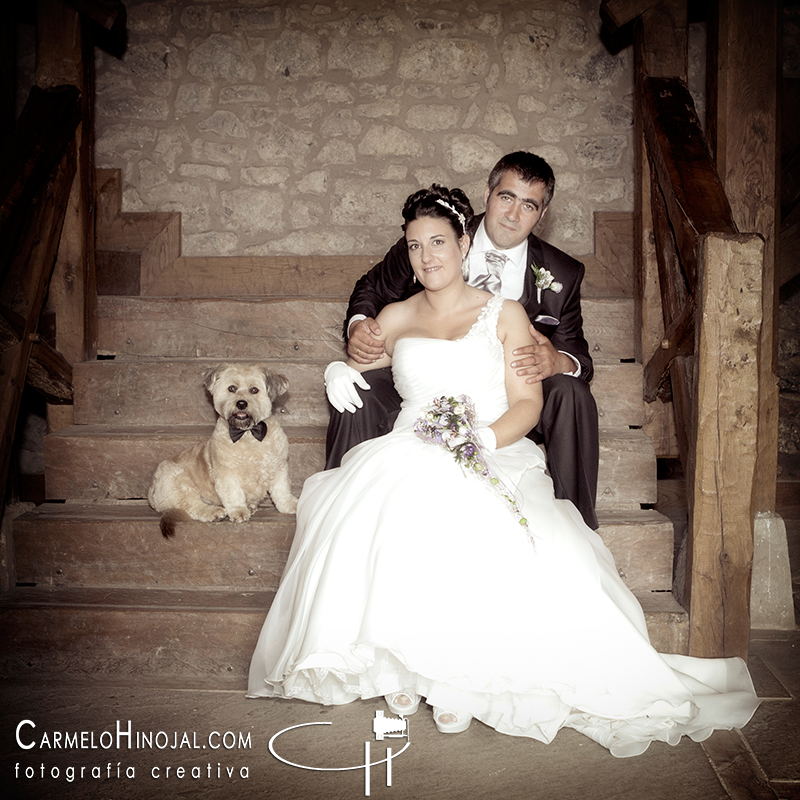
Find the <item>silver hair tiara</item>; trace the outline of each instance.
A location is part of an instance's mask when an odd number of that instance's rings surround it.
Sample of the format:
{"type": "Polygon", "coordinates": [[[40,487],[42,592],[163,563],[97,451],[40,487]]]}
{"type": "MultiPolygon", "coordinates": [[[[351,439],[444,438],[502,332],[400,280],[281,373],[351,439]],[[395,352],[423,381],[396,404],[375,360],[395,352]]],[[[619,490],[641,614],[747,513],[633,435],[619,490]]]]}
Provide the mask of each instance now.
{"type": "Polygon", "coordinates": [[[460,222],[462,229],[462,233],[465,234],[466,230],[465,222],[466,222],[464,214],[456,210],[452,205],[445,201],[440,198],[436,198],[436,202],[449,210],[456,215],[460,222]]]}

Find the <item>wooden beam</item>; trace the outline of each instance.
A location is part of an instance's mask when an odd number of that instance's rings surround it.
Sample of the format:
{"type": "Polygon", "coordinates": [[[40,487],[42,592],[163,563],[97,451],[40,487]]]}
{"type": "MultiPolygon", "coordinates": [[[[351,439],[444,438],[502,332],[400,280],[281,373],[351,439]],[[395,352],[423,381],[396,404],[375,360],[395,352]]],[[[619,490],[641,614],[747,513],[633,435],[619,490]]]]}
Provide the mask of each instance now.
{"type": "Polygon", "coordinates": [[[0,27],[0,142],[4,141],[13,130],[15,122],[16,80],[17,59],[16,54],[16,44],[17,30],[15,14],[6,9],[6,19],[0,27]]]}
{"type": "MultiPolygon", "coordinates": [[[[635,197],[636,299],[636,328],[641,332],[637,344],[637,356],[644,364],[658,352],[665,333],[656,239],[651,201],[653,177],[644,134],[644,121],[642,116],[644,80],[647,76],[685,79],[687,74],[687,47],[686,0],[666,0],[639,16],[634,28],[635,106],[635,197]]],[[[670,442],[669,453],[675,454],[675,445],[679,446],[677,432],[685,439],[685,429],[679,429],[673,418],[673,402],[658,403],[661,422],[658,426],[661,431],[676,431],[674,445],[670,435],[658,437],[670,442]]],[[[677,383],[670,389],[680,395],[681,385],[677,383]]],[[[650,405],[645,414],[652,414],[656,406],[650,405]]]]}
{"type": "Polygon", "coordinates": [[[800,274],[800,220],[781,232],[780,237],[780,260],[778,272],[779,276],[778,281],[781,288],[783,287],[800,274]]]}
{"type": "Polygon", "coordinates": [[[0,355],[0,435],[2,442],[0,457],[0,498],[4,495],[16,422],[39,317],[50,280],[67,209],[67,201],[76,171],[76,147],[73,141],[49,180],[33,203],[14,259],[25,263],[28,279],[24,285],[24,294],[17,307],[24,310],[24,326],[18,342],[7,348],[0,355]]]}
{"type": "Polygon", "coordinates": [[[646,366],[644,372],[644,402],[654,402],[660,395],[660,388],[668,376],[671,364],[677,357],[691,355],[694,351],[694,335],[695,313],[694,305],[690,303],[685,306],[683,314],[677,318],[667,330],[660,349],[655,353],[646,366]]]}
{"type": "Polygon", "coordinates": [[[690,290],[695,280],[698,260],[701,254],[704,236],[710,233],[734,234],[738,232],[732,218],[730,205],[706,144],[694,107],[693,101],[684,83],[679,80],[647,77],[644,82],[642,95],[644,126],[649,151],[656,169],[683,266],[686,271],[690,290]]]}
{"type": "Polygon", "coordinates": [[[52,171],[62,158],[65,148],[73,138],[80,119],[80,93],[75,86],[60,86],[49,89],[32,88],[10,141],[6,142],[2,169],[0,173],[0,283],[6,274],[10,259],[31,204],[52,171]]]}
{"type": "MultiPolygon", "coordinates": [[[[27,383],[41,394],[47,402],[57,404],[72,403],[73,398],[72,375],[72,367],[61,355],[40,338],[40,334],[30,334],[31,345],[27,377],[27,383]]],[[[0,353],[20,344],[25,326],[25,321],[8,308],[0,307],[0,353]]]]}
{"type": "Polygon", "coordinates": [[[690,624],[690,655],[706,657],[747,656],[750,631],[749,601],[752,560],[759,395],[759,344],[762,315],[761,303],[764,244],[759,235],[711,235],[705,238],[698,298],[698,321],[696,325],[696,353],[694,457],[688,476],[689,502],[691,585],[690,624]]]}
{"type": "Polygon", "coordinates": [[[112,33],[120,34],[124,33],[126,26],[127,14],[125,5],[117,0],[65,0],[71,7],[83,15],[93,20],[112,33]]]}
{"type": "MultiPolygon", "coordinates": [[[[48,309],[55,317],[55,348],[72,364],[96,357],[97,345],[96,306],[96,279],[94,257],[94,69],[93,25],[87,24],[76,10],[60,0],[37,0],[37,56],[36,83],[41,86],[68,84],[77,87],[81,96],[81,123],[76,132],[78,161],[76,178],[68,202],[69,206],[47,301],[48,309]]],[[[48,424],[51,431],[72,425],[72,407],[67,405],[48,407],[48,424]]]]}
{"type": "Polygon", "coordinates": [[[775,511],[779,420],[777,375],[778,307],[778,254],[780,214],[778,180],[780,172],[780,151],[777,126],[779,73],[779,3],[775,0],[717,0],[719,22],[710,28],[711,50],[717,55],[713,70],[717,85],[715,101],[708,110],[714,134],[717,169],[730,202],[732,217],[739,231],[759,233],[765,241],[761,343],[761,383],[758,444],[760,479],[757,492],[756,512],[775,511]]]}
{"type": "Polygon", "coordinates": [[[662,0],[602,0],[599,11],[601,19],[611,32],[615,32],[620,28],[659,4],[662,0]]]}
{"type": "Polygon", "coordinates": [[[634,239],[635,263],[640,267],[635,271],[636,321],[642,337],[637,343],[637,357],[646,362],[658,348],[663,336],[664,330],[651,204],[651,170],[644,133],[644,123],[642,114],[644,81],[648,75],[665,76],[686,76],[686,59],[685,2],[683,6],[683,23],[681,31],[680,5],[678,0],[670,0],[669,7],[677,15],[673,25],[665,25],[662,13],[651,10],[641,16],[635,27],[634,37],[635,107],[637,111],[634,118],[635,160],[635,191],[634,239]]]}

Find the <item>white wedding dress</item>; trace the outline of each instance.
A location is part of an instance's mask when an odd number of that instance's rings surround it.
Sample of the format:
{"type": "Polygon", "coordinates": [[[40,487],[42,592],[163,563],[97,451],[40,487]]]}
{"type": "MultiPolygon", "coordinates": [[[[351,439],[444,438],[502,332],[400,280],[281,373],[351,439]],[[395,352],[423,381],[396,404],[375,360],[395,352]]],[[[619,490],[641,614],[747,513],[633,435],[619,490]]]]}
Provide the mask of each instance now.
{"type": "Polygon", "coordinates": [[[657,653],[650,645],[641,606],[619,578],[612,556],[569,501],[555,499],[541,449],[525,438],[494,454],[507,482],[516,485],[534,542],[502,502],[475,477],[465,475],[449,453],[416,437],[412,428],[422,408],[441,395],[470,395],[481,426],[493,422],[507,409],[502,346],[495,333],[502,299],[493,297],[463,340],[408,338],[396,342],[392,374],[404,404],[392,433],[353,447],[337,469],[315,474],[306,481],[298,508],[297,531],[282,580],[252,659],[248,696],[297,698],[324,704],[341,704],[407,689],[422,695],[430,705],[465,712],[504,733],[550,742],[563,726],[581,731],[619,756],[639,755],[654,739],[676,744],[684,733],[699,742],[717,728],[743,727],[759,703],[742,659],[702,659],[657,653]]]}

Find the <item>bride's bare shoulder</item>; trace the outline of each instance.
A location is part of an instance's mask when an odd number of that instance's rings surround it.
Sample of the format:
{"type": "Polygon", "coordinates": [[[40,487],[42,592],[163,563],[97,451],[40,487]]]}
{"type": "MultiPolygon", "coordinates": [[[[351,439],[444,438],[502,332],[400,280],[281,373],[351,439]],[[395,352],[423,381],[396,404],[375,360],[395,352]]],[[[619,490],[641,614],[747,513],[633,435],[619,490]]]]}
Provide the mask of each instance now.
{"type": "Polygon", "coordinates": [[[506,334],[511,334],[513,338],[531,339],[529,332],[530,321],[525,309],[517,300],[504,299],[498,318],[498,332],[504,341],[506,334]]]}
{"type": "Polygon", "coordinates": [[[385,337],[398,332],[407,326],[414,314],[413,303],[411,303],[412,297],[407,300],[399,301],[388,305],[383,308],[376,319],[377,323],[381,327],[382,335],[385,337]]]}

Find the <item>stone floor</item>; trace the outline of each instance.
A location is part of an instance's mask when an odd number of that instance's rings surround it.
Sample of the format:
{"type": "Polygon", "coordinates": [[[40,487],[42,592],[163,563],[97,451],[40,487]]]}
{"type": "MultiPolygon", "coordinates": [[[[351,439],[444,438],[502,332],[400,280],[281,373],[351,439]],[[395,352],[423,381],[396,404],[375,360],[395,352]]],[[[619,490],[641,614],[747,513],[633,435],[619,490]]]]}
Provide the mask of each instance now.
{"type": "MultiPolygon", "coordinates": [[[[400,753],[407,739],[376,741],[371,729],[376,711],[385,708],[381,700],[357,702],[345,707],[323,708],[296,701],[247,700],[239,689],[75,682],[66,678],[57,685],[7,684],[0,686],[0,772],[3,798],[125,799],[174,798],[272,798],[279,800],[373,797],[401,800],[428,798],[574,800],[725,800],[729,797],[800,800],[800,632],[753,631],[749,666],[763,702],[744,732],[718,733],[701,745],[685,739],[677,748],[655,742],[643,756],[615,760],[606,750],[574,731],[562,730],[550,745],[504,736],[476,722],[462,735],[439,735],[425,706],[409,722],[409,747],[400,753]],[[365,768],[365,742],[369,742],[372,763],[386,758],[386,746],[392,747],[391,786],[387,786],[386,764],[365,768]],[[84,747],[66,749],[55,744],[57,733],[82,734],[84,747]],[[19,741],[37,745],[23,750],[14,733],[21,722],[19,741]],[[282,761],[270,752],[270,739],[284,730],[273,746],[282,761]],[[132,748],[117,732],[131,733],[132,748]]],[[[788,521],[795,588],[800,590],[800,521],[788,521]]]]}

